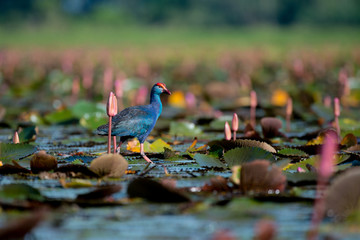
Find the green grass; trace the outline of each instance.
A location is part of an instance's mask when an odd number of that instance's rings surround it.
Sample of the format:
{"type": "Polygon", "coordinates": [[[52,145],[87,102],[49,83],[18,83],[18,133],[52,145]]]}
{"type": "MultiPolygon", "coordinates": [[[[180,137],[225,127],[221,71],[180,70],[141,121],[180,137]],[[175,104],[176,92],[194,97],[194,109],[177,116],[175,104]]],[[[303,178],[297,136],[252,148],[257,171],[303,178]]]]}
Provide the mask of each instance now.
{"type": "Polygon", "coordinates": [[[163,28],[159,27],[108,27],[92,25],[78,24],[73,25],[52,27],[30,27],[12,30],[8,29],[0,28],[0,47],[19,48],[30,48],[34,47],[51,48],[56,48],[60,49],[72,47],[95,48],[114,48],[118,49],[131,48],[145,49],[154,48],[177,48],[193,50],[206,49],[218,50],[229,49],[246,49],[250,48],[254,49],[263,48],[278,51],[299,48],[338,48],[348,50],[360,46],[360,29],[348,28],[317,29],[304,27],[283,28],[269,27],[252,27],[233,29],[194,29],[167,27],[163,28]]]}

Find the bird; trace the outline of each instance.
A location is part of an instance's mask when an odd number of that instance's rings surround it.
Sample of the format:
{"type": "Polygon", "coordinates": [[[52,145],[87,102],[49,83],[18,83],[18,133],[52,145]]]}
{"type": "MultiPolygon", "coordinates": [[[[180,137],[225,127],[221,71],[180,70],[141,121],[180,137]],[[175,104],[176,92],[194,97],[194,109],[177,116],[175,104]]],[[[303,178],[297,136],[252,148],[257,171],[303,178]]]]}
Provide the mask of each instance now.
{"type": "MultiPolygon", "coordinates": [[[[140,154],[147,162],[152,163],[152,162],[146,155],[144,151],[144,143],[146,139],[154,127],[162,111],[162,103],[160,97],[161,93],[165,93],[171,96],[171,92],[165,87],[167,86],[163,83],[157,83],[152,86],[150,97],[150,104],[146,105],[134,106],[126,108],[112,117],[111,136],[120,136],[120,141],[118,149],[120,149],[121,144],[129,139],[133,138],[137,138],[140,143],[140,154]]],[[[109,127],[109,123],[99,126],[95,132],[99,135],[108,135],[109,127]]]]}

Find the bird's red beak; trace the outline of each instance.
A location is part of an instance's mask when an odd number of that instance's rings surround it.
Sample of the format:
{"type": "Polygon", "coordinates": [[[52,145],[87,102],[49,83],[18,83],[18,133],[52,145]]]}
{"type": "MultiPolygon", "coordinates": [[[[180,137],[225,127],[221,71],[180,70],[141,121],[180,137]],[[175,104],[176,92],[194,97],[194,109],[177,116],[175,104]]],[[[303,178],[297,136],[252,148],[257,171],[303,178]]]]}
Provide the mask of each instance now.
{"type": "Polygon", "coordinates": [[[165,86],[163,89],[164,93],[168,93],[166,94],[171,95],[171,93],[165,86]]]}

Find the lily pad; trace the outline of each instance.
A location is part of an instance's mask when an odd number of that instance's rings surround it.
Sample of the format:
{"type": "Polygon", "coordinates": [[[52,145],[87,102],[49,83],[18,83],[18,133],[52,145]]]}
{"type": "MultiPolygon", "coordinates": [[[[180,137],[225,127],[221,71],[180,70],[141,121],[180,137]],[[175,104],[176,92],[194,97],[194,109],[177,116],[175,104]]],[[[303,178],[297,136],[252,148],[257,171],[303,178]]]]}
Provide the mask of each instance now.
{"type": "Polygon", "coordinates": [[[72,113],[69,109],[64,109],[62,110],[47,114],[45,117],[45,120],[52,124],[59,124],[70,121],[73,119],[74,119],[74,117],[72,113]]]}
{"type": "Polygon", "coordinates": [[[291,170],[296,171],[299,167],[303,169],[307,169],[306,166],[308,164],[312,165],[313,166],[314,166],[316,162],[317,162],[319,157],[317,156],[313,156],[304,160],[293,164],[289,164],[288,166],[283,169],[286,170],[291,170]]]}
{"type": "Polygon", "coordinates": [[[7,163],[11,161],[12,160],[16,160],[24,158],[36,152],[37,148],[34,146],[27,144],[20,144],[4,143],[0,143],[0,159],[3,163],[7,163]]]}
{"type": "Polygon", "coordinates": [[[198,136],[202,134],[202,130],[195,125],[194,123],[182,121],[183,122],[171,122],[170,125],[170,134],[172,135],[181,136],[194,137],[198,136]]]}
{"type": "Polygon", "coordinates": [[[224,154],[224,158],[226,162],[230,168],[234,166],[243,164],[244,163],[253,161],[257,159],[264,159],[268,160],[272,162],[275,161],[275,157],[269,152],[257,147],[243,147],[241,148],[237,148],[230,150],[224,154]]]}
{"type": "Polygon", "coordinates": [[[105,105],[97,103],[86,101],[82,100],[84,101],[78,101],[75,105],[70,108],[70,110],[73,116],[79,119],[83,118],[85,115],[92,114],[99,114],[103,117],[104,117],[106,113],[106,109],[105,105]]]}
{"type": "Polygon", "coordinates": [[[195,154],[194,158],[198,164],[202,167],[206,167],[210,168],[217,167],[222,168],[226,168],[225,164],[222,163],[219,159],[212,155],[200,154],[195,154]]]}
{"type": "Polygon", "coordinates": [[[15,183],[13,184],[3,185],[0,190],[0,199],[15,200],[33,200],[40,201],[44,200],[44,198],[38,190],[26,184],[19,184],[15,183]]]}
{"type": "Polygon", "coordinates": [[[284,148],[280,150],[277,153],[279,154],[291,156],[295,156],[306,157],[309,155],[305,153],[305,152],[298,149],[292,148],[284,148]]]}
{"type": "MultiPolygon", "coordinates": [[[[144,151],[150,153],[160,153],[164,152],[166,148],[172,151],[173,151],[172,147],[163,140],[159,138],[152,143],[150,143],[146,141],[144,143],[144,151]]],[[[134,152],[140,152],[140,144],[138,140],[136,139],[133,140],[128,142],[127,149],[128,150],[134,152]]]]}
{"type": "Polygon", "coordinates": [[[237,139],[236,141],[228,140],[219,140],[210,142],[207,144],[211,147],[215,145],[221,146],[225,151],[236,148],[243,147],[255,147],[260,148],[264,150],[272,153],[276,153],[276,151],[274,147],[273,147],[269,144],[268,143],[254,140],[246,139],[237,139]]]}
{"type": "Polygon", "coordinates": [[[80,120],[80,125],[81,125],[86,128],[92,130],[94,130],[101,125],[103,125],[107,123],[108,121],[104,114],[98,112],[95,112],[91,113],[86,113],[80,120]]]}

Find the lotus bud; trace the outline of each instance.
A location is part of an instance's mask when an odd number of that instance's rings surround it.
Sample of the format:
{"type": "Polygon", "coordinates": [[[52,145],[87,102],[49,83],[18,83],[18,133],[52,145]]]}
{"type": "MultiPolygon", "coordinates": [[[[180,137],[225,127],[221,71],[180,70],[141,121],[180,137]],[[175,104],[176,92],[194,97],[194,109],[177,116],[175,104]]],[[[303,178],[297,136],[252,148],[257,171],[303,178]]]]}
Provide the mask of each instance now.
{"type": "Polygon", "coordinates": [[[226,140],[231,140],[231,131],[230,126],[228,122],[226,122],[225,125],[224,131],[224,135],[226,140]]]}
{"type": "Polygon", "coordinates": [[[232,129],[234,136],[233,134],[233,139],[235,142],[236,138],[236,133],[239,127],[239,123],[238,116],[235,112],[233,115],[232,122],[232,129]]]}
{"type": "Polygon", "coordinates": [[[250,114],[250,122],[253,128],[255,128],[256,122],[256,111],[257,101],[257,97],[256,92],[252,90],[250,94],[250,107],[251,105],[250,114]]]}
{"type": "Polygon", "coordinates": [[[288,98],[286,108],[286,130],[289,131],[290,131],[291,127],[290,128],[291,123],[290,120],[291,122],[291,117],[293,109],[293,105],[292,100],[291,98],[288,98]]]}
{"type": "Polygon", "coordinates": [[[16,144],[20,143],[19,138],[18,132],[16,130],[13,137],[13,143],[16,144]]]}
{"type": "Polygon", "coordinates": [[[257,105],[257,95],[255,91],[253,89],[250,93],[250,106],[252,107],[256,107],[257,105]]]}
{"type": "Polygon", "coordinates": [[[116,115],[117,113],[117,99],[113,92],[110,92],[109,99],[108,97],[107,110],[107,115],[110,117],[112,117],[116,115]]]}
{"type": "Polygon", "coordinates": [[[187,92],[185,96],[185,100],[187,108],[190,109],[195,109],[196,105],[196,98],[194,94],[190,92],[187,92]]]}
{"type": "Polygon", "coordinates": [[[334,113],[335,117],[339,117],[340,115],[340,105],[339,100],[340,99],[336,98],[334,100],[334,113]]]}
{"type": "Polygon", "coordinates": [[[339,139],[340,137],[340,132],[341,134],[340,130],[339,119],[338,119],[340,115],[340,105],[339,100],[340,99],[336,98],[334,100],[334,110],[335,122],[335,126],[337,133],[339,139]]]}
{"type": "Polygon", "coordinates": [[[305,173],[306,172],[303,168],[299,167],[297,168],[297,172],[301,173],[305,173]]]}
{"type": "Polygon", "coordinates": [[[327,181],[327,180],[332,174],[334,166],[334,161],[333,163],[334,158],[335,150],[336,152],[337,139],[334,132],[329,132],[326,136],[324,142],[321,153],[321,156],[319,168],[318,173],[319,171],[319,176],[323,181],[327,181]]]}

